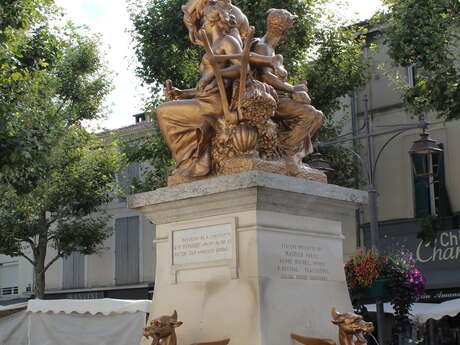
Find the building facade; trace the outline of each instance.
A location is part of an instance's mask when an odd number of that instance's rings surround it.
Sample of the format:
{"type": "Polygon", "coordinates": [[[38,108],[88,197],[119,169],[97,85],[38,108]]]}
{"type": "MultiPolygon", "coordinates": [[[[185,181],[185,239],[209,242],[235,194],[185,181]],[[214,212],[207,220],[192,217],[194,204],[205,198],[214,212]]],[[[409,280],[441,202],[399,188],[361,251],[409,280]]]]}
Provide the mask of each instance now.
{"type": "MultiPolygon", "coordinates": [[[[407,110],[397,90],[398,86],[395,81],[406,83],[411,86],[417,78],[417,70],[413,67],[395,67],[388,55],[378,31],[370,31],[371,39],[378,44],[378,50],[364,49],[364,53],[373,60],[372,76],[366,87],[343,101],[348,105],[349,129],[357,134],[364,123],[364,99],[368,98],[369,112],[374,132],[380,132],[407,124],[415,124],[418,120],[418,115],[424,115],[429,123],[429,133],[443,151],[427,155],[408,153],[414,141],[420,139],[421,129],[409,130],[399,135],[391,134],[373,136],[372,143],[374,157],[378,157],[376,168],[376,188],[378,192],[379,250],[389,253],[407,249],[413,253],[417,266],[424,274],[427,279],[427,290],[420,302],[441,302],[460,297],[460,178],[460,120],[444,122],[433,113],[413,114],[407,110]]],[[[423,344],[460,344],[460,317],[439,323],[426,334],[423,344]],[[450,322],[446,328],[445,322],[450,322]]],[[[363,245],[370,245],[370,235],[367,217],[367,210],[363,210],[362,225],[358,240],[363,245]]],[[[355,143],[354,150],[358,151],[364,162],[367,162],[367,148],[364,141],[355,143]]],[[[362,181],[367,180],[364,169],[362,181]]]]}
{"type": "MultiPolygon", "coordinates": [[[[110,204],[106,205],[105,210],[111,217],[112,235],[104,244],[105,250],[98,255],[86,255],[75,253],[54,263],[46,272],[46,298],[91,299],[100,298],[151,299],[153,290],[155,262],[155,249],[153,245],[155,226],[148,221],[140,214],[126,207],[126,200],[115,198],[110,204]]],[[[33,292],[33,267],[26,259],[21,257],[13,258],[6,256],[0,255],[0,302],[31,297],[33,292]]],[[[108,138],[112,137],[134,140],[150,134],[152,130],[151,122],[145,121],[145,114],[137,114],[136,124],[101,134],[108,138]]],[[[123,188],[127,190],[132,178],[141,176],[141,164],[132,164],[119,173],[117,177],[123,188]]],[[[53,258],[54,250],[49,248],[47,258],[53,258]]]]}

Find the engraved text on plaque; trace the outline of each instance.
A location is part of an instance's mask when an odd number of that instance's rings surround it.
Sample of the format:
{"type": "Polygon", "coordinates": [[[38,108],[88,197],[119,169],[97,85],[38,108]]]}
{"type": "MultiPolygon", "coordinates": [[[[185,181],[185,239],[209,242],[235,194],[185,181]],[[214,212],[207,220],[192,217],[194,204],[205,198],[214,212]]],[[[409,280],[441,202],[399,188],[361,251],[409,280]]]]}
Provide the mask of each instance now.
{"type": "Polygon", "coordinates": [[[173,232],[173,265],[182,265],[202,263],[224,260],[231,260],[233,257],[233,236],[231,224],[220,224],[218,225],[208,226],[184,230],[178,230],[173,232]]]}

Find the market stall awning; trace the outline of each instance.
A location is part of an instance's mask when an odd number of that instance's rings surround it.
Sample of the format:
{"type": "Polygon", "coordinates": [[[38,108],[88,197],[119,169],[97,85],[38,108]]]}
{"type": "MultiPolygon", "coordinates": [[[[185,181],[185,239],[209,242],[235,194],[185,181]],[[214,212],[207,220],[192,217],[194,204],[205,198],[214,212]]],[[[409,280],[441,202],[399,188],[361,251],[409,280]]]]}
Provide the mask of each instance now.
{"type": "Polygon", "coordinates": [[[456,299],[439,303],[441,304],[436,304],[432,307],[426,312],[420,314],[417,318],[419,322],[424,323],[429,319],[433,319],[438,320],[446,316],[454,317],[460,313],[460,299],[456,299]]]}
{"type": "Polygon", "coordinates": [[[83,314],[88,313],[94,315],[99,313],[104,315],[130,313],[140,312],[149,313],[152,302],[149,300],[131,300],[109,299],[78,300],[72,299],[50,300],[43,300],[35,299],[33,300],[29,300],[27,308],[28,312],[38,313],[39,312],[45,313],[49,312],[54,313],[60,313],[62,312],[67,314],[74,313],[83,314]]]}
{"type": "MultiPolygon", "coordinates": [[[[142,329],[145,325],[147,312],[149,312],[152,302],[147,300],[124,300],[106,299],[96,300],[29,300],[26,311],[26,304],[22,305],[23,310],[0,318],[0,345],[32,345],[55,344],[89,345],[87,344],[110,345],[140,344],[142,336],[142,329]]],[[[8,308],[18,308],[17,304],[8,308]]]]}
{"type": "MultiPolygon", "coordinates": [[[[424,323],[430,319],[439,320],[445,316],[449,316],[453,317],[460,313],[460,299],[455,299],[453,300],[446,301],[439,304],[435,303],[414,303],[410,313],[410,317],[414,320],[420,323],[424,323]]],[[[389,313],[393,314],[394,310],[390,303],[384,303],[384,309],[385,313],[389,313]]],[[[376,312],[376,305],[366,305],[367,310],[370,312],[376,312]]]]}

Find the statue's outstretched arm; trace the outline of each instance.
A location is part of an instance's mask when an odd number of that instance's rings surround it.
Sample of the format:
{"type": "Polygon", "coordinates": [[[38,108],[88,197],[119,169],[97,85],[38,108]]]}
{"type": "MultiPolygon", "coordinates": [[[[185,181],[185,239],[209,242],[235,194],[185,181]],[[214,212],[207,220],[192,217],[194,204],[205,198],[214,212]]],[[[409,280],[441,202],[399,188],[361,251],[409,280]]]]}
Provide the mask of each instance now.
{"type": "Polygon", "coordinates": [[[167,80],[165,84],[165,90],[164,88],[165,97],[167,101],[173,101],[179,99],[188,99],[195,98],[197,95],[197,90],[196,88],[180,90],[180,89],[173,87],[172,82],[171,80],[167,80]]]}
{"type": "Polygon", "coordinates": [[[274,87],[275,89],[283,91],[290,93],[294,93],[296,91],[294,86],[288,83],[283,81],[274,74],[269,70],[265,68],[261,76],[262,81],[274,87]]]}
{"type": "MultiPolygon", "coordinates": [[[[233,78],[231,79],[237,78],[240,76],[241,66],[240,64],[236,64],[222,69],[220,69],[220,71],[222,78],[233,78]]],[[[215,72],[208,72],[210,73],[203,74],[202,78],[200,80],[197,85],[197,89],[198,91],[202,91],[210,88],[212,84],[210,83],[214,80],[215,76],[215,72]],[[206,87],[209,85],[207,89],[206,87]]]]}
{"type": "Polygon", "coordinates": [[[307,87],[305,83],[301,83],[296,85],[292,85],[276,75],[271,68],[262,68],[261,81],[262,81],[272,86],[277,90],[284,91],[293,95],[293,98],[302,103],[310,104],[311,101],[308,95],[308,91],[307,87]]]}
{"type": "MultiPolygon", "coordinates": [[[[252,64],[259,66],[264,66],[273,67],[273,68],[279,64],[279,62],[281,55],[271,56],[262,55],[254,52],[251,52],[249,56],[249,62],[252,64]]],[[[240,54],[233,54],[231,55],[216,55],[215,57],[217,62],[225,62],[234,59],[241,59],[242,55],[240,54]]]]}
{"type": "Polygon", "coordinates": [[[195,88],[190,88],[192,89],[188,89],[180,90],[180,99],[188,99],[195,98],[197,95],[197,89],[195,88]]]}

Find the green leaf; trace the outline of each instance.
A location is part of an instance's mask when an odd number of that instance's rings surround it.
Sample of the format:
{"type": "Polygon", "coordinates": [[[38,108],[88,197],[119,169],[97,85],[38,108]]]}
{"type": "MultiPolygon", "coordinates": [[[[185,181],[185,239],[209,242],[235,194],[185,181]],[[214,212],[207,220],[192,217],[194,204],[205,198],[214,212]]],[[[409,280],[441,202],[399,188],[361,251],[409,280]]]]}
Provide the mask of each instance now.
{"type": "Polygon", "coordinates": [[[20,79],[21,79],[22,76],[21,73],[17,72],[13,72],[15,73],[12,73],[11,78],[14,80],[12,81],[16,81],[20,79]]]}

